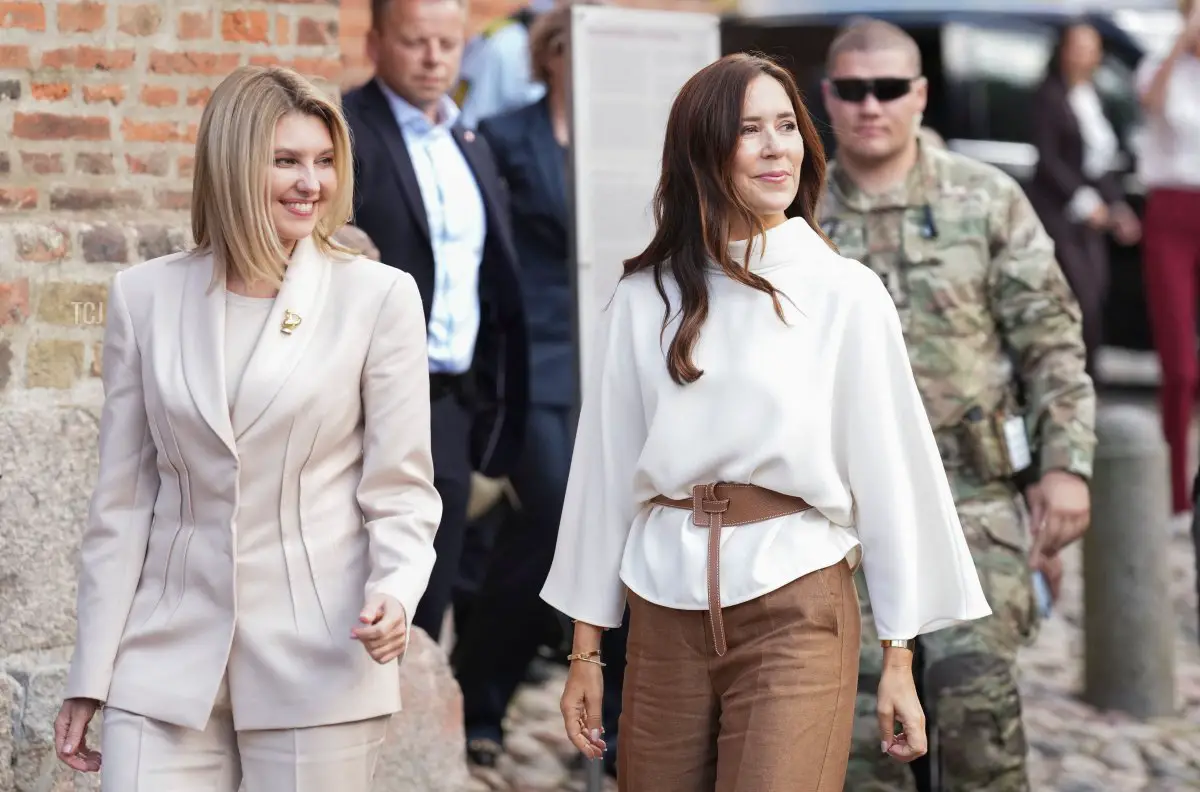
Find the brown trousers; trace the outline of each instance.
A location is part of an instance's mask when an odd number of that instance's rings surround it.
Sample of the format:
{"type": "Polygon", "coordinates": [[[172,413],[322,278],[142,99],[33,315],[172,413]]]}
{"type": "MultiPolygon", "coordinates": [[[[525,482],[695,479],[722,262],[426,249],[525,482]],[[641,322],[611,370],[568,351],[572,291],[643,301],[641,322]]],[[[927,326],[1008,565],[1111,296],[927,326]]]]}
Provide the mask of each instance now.
{"type": "Polygon", "coordinates": [[[618,785],[621,792],[842,792],[850,750],[856,698],[861,625],[858,600],[850,568],[844,561],[805,576],[773,592],[723,611],[729,651],[722,657],[715,655],[707,611],[684,611],[654,605],[629,592],[630,626],[618,742],[618,785]]]}

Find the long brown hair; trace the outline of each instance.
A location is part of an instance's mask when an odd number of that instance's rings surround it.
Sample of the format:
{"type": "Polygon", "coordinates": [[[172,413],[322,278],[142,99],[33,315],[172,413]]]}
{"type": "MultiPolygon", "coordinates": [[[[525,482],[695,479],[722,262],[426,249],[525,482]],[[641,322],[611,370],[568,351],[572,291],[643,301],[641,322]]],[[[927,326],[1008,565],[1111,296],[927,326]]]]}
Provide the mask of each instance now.
{"type": "Polygon", "coordinates": [[[766,233],[762,221],[735,190],[731,167],[737,150],[746,93],[753,80],[765,74],[779,82],[789,96],[805,148],[797,197],[785,213],[790,217],[802,217],[828,243],[814,217],[824,186],[826,165],[823,146],[790,73],[765,57],[741,53],[728,55],[699,71],[680,89],[670,111],[663,150],[661,175],[653,200],[656,234],[642,253],[624,262],[624,277],[652,268],[659,293],[666,305],[663,324],[664,333],[670,318],[670,302],[663,285],[663,269],[669,269],[680,289],[683,317],[667,354],[671,378],[680,385],[696,381],[702,374],[692,360],[692,353],[708,313],[709,297],[705,271],[708,261],[717,261],[728,277],[771,296],[779,318],[784,319],[778,291],[765,279],[747,269],[752,245],[747,244],[746,259],[739,264],[729,256],[730,228],[735,218],[753,231],[752,239],[766,233]]]}

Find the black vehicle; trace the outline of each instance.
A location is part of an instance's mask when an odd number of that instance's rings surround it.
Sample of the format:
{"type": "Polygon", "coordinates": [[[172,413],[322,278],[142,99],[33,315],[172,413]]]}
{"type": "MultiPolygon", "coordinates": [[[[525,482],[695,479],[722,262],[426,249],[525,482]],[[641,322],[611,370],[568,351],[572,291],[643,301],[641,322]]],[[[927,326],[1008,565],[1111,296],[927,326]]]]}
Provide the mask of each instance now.
{"type": "MultiPolygon", "coordinates": [[[[1144,192],[1134,173],[1141,114],[1134,87],[1134,72],[1148,51],[1171,46],[1177,18],[1173,11],[1126,11],[1078,15],[1046,7],[1009,13],[947,10],[871,12],[869,16],[890,21],[912,34],[921,49],[929,90],[925,124],[941,135],[951,149],[1000,167],[1024,183],[1034,171],[1038,155],[1031,142],[1028,111],[1061,27],[1085,17],[1103,36],[1106,55],[1096,77],[1097,90],[1120,139],[1122,155],[1118,166],[1134,209],[1141,215],[1144,192]]],[[[780,58],[797,76],[831,157],[836,153],[821,95],[825,53],[841,26],[858,13],[850,2],[834,13],[799,13],[782,16],[749,18],[744,14],[723,19],[722,46],[725,52],[758,51],[780,58]]],[[[1111,250],[1112,284],[1106,314],[1106,346],[1141,351],[1152,350],[1141,273],[1140,249],[1113,245],[1111,250]]]]}

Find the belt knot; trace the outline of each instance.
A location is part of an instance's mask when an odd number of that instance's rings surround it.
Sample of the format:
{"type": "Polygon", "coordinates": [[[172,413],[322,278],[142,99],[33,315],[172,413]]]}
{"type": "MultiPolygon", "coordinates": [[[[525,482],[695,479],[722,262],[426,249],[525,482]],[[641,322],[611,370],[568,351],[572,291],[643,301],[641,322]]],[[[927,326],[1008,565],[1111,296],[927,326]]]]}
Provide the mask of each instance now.
{"type": "Polygon", "coordinates": [[[715,490],[717,484],[711,483],[704,485],[696,485],[693,489],[693,510],[694,522],[697,526],[706,527],[710,526],[712,522],[712,515],[719,515],[728,511],[730,504],[730,498],[717,498],[715,490]]]}

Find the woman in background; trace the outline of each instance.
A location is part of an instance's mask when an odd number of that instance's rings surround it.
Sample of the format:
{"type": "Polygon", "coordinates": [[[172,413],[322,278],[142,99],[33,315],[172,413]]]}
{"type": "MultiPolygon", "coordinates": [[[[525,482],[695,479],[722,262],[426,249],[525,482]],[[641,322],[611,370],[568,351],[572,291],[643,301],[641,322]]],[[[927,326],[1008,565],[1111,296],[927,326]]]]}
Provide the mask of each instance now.
{"type": "Polygon", "coordinates": [[[1121,244],[1136,244],[1140,236],[1140,222],[1125,200],[1123,191],[1112,168],[1119,149],[1118,138],[1105,114],[1092,79],[1103,58],[1102,40],[1095,28],[1083,22],[1065,26],[1049,62],[1047,75],[1036,94],[1032,115],[1034,143],[1038,152],[1038,164],[1027,194],[1056,246],[1056,256],[1081,307],[1088,374],[1096,379],[1095,359],[1103,339],[1103,314],[1109,286],[1108,233],[1112,233],[1121,244]]]}
{"type": "Polygon", "coordinates": [[[99,771],[102,755],[85,744],[87,725],[103,703],[103,792],[238,792],[369,792],[389,717],[401,708],[398,663],[407,646],[408,622],[429,579],[442,503],[433,485],[425,320],[416,284],[409,275],[350,253],[330,240],[349,216],[353,187],[349,136],[339,108],[299,75],[281,68],[241,67],[222,82],[204,108],[196,146],[192,215],[195,250],[148,261],[119,272],[112,283],[104,347],[105,403],[100,427],[98,479],[82,539],[77,641],[54,737],[62,761],[79,771],[99,771]]]}
{"type": "Polygon", "coordinates": [[[1162,56],[1150,56],[1138,67],[1137,87],[1146,116],[1146,139],[1139,157],[1139,173],[1147,191],[1143,268],[1151,326],[1162,372],[1160,396],[1164,434],[1169,445],[1173,512],[1181,516],[1193,509],[1188,437],[1200,373],[1196,349],[1197,299],[1200,294],[1200,3],[1182,0],[1183,27],[1170,50],[1162,56]]]}

